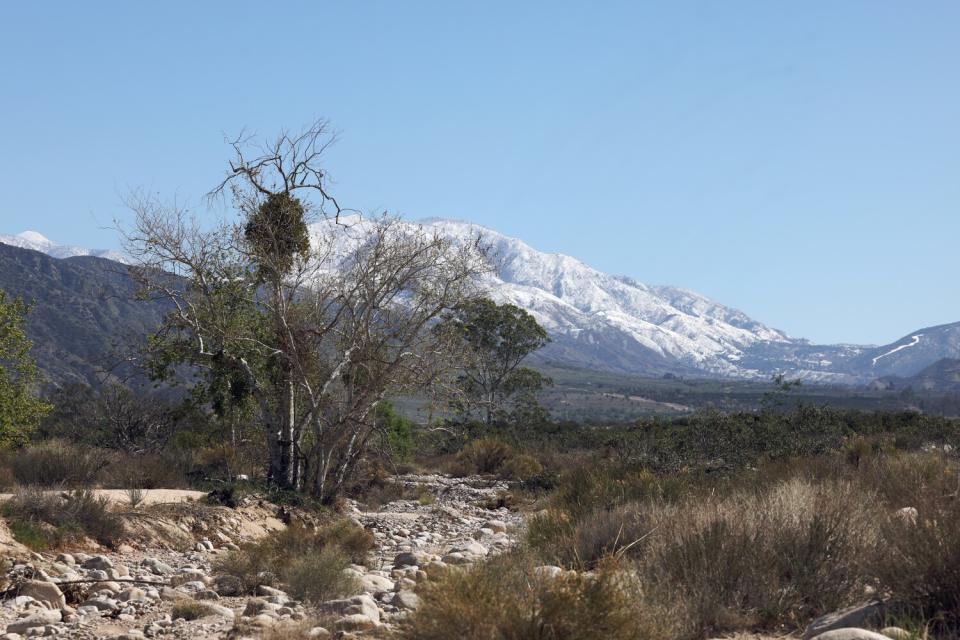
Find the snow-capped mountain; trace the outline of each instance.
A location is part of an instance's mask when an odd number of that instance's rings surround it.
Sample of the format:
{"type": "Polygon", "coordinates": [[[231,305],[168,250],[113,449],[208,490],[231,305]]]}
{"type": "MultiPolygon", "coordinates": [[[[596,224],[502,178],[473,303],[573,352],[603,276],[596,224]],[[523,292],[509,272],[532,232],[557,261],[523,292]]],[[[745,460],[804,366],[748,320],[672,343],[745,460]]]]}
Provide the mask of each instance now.
{"type": "MultiPolygon", "coordinates": [[[[553,342],[535,355],[539,361],[573,367],[647,375],[675,374],[710,377],[768,378],[776,372],[813,381],[862,384],[884,376],[910,376],[942,358],[960,358],[960,323],[920,329],[887,346],[857,345],[816,345],[767,326],[741,312],[683,288],[643,284],[630,278],[603,273],[568,255],[540,252],[521,240],[472,223],[445,219],[429,219],[418,222],[397,223],[412,233],[419,227],[461,243],[474,241],[479,233],[490,248],[498,270],[483,281],[493,299],[518,305],[531,313],[548,330],[553,342]]],[[[12,236],[0,235],[0,243],[31,249],[58,258],[90,255],[126,263],[124,256],[112,251],[96,251],[56,244],[34,231],[12,236]]],[[[313,225],[314,237],[333,241],[332,254],[343,256],[370,236],[370,220],[342,218],[331,236],[328,221],[313,225]]]]}
{"type": "Polygon", "coordinates": [[[116,251],[106,250],[93,250],[71,245],[62,245],[52,241],[36,231],[26,231],[16,235],[0,235],[0,243],[41,252],[56,258],[65,258],[77,256],[95,256],[119,262],[127,262],[126,257],[116,251]]]}
{"type": "MultiPolygon", "coordinates": [[[[625,277],[606,274],[566,255],[540,252],[521,240],[472,223],[445,219],[429,219],[414,223],[401,223],[412,231],[417,225],[461,243],[471,242],[479,234],[492,251],[498,273],[488,276],[485,284],[494,299],[514,304],[528,310],[549,333],[554,341],[537,356],[559,364],[646,374],[680,373],[746,377],[768,376],[766,369],[746,367],[741,362],[752,345],[778,343],[786,345],[803,344],[737,311],[686,289],[664,286],[650,286],[625,277]]],[[[366,237],[370,222],[347,217],[334,226],[339,253],[366,237]]],[[[328,234],[330,221],[314,224],[315,237],[328,234]]]]}

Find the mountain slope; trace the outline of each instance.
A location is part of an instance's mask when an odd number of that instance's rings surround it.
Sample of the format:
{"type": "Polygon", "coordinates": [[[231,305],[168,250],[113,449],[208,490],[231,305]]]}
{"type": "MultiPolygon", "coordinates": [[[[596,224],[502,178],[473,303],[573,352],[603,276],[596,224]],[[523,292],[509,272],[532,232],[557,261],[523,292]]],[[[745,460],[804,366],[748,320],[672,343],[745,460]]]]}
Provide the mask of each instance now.
{"type": "MultiPolygon", "coordinates": [[[[960,358],[960,323],[922,329],[886,346],[818,345],[790,337],[751,318],[741,312],[679,287],[645,285],[630,278],[603,273],[569,256],[541,252],[522,241],[472,223],[433,218],[419,223],[399,223],[409,234],[420,228],[458,242],[471,242],[479,233],[490,247],[499,270],[483,282],[495,299],[525,308],[546,328],[554,341],[534,356],[542,364],[653,376],[671,373],[694,377],[768,378],[776,373],[818,381],[860,385],[885,376],[909,377],[942,358],[960,358]]],[[[52,255],[88,255],[57,260],[37,252],[0,244],[0,287],[38,302],[30,333],[45,352],[42,364],[55,380],[90,378],[95,370],[116,356],[116,345],[143,335],[158,323],[165,308],[132,301],[134,286],[123,264],[88,256],[116,254],[55,245],[33,231],[14,236],[0,236],[52,255]]],[[[371,221],[348,217],[334,227],[334,254],[343,255],[369,238],[371,221]]],[[[313,233],[327,235],[329,221],[314,224],[313,233]]]]}
{"type": "MultiPolygon", "coordinates": [[[[795,343],[788,336],[737,311],[682,288],[648,286],[632,279],[603,273],[567,255],[539,252],[520,240],[471,223],[442,219],[429,219],[420,222],[427,232],[435,232],[460,243],[471,242],[479,233],[491,249],[498,268],[497,274],[487,277],[485,284],[497,301],[513,303],[529,311],[550,334],[554,342],[537,354],[537,358],[557,364],[653,375],[667,373],[759,377],[766,372],[749,370],[738,363],[745,350],[755,343],[795,343]]],[[[342,221],[334,230],[353,241],[339,242],[341,252],[367,235],[370,223],[353,218],[342,221]]],[[[314,234],[328,233],[330,221],[314,224],[314,234]]],[[[412,233],[417,223],[403,223],[412,233]]]]}
{"type": "Polygon", "coordinates": [[[112,376],[124,377],[132,371],[129,367],[117,366],[143,339],[145,335],[157,327],[169,306],[161,302],[135,301],[136,285],[124,264],[96,257],[82,256],[58,259],[33,250],[0,244],[0,287],[15,297],[20,296],[34,305],[26,324],[27,333],[35,344],[31,351],[48,383],[59,385],[75,382],[97,384],[112,376]]]}
{"type": "Polygon", "coordinates": [[[65,258],[83,256],[91,256],[103,258],[118,262],[126,262],[126,258],[120,253],[109,250],[92,250],[76,246],[57,244],[36,231],[26,231],[13,236],[0,234],[0,243],[16,247],[38,251],[55,258],[65,258]]]}

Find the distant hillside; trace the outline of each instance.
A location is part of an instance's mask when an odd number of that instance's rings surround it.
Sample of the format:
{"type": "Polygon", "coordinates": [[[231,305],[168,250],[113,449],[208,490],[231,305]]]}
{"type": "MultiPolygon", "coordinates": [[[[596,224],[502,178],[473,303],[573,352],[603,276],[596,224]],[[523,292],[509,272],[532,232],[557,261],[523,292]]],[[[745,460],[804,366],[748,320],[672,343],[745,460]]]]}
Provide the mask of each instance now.
{"type": "MultiPolygon", "coordinates": [[[[960,359],[960,322],[917,330],[888,345],[816,345],[764,325],[741,312],[684,289],[644,284],[629,278],[603,273],[569,256],[541,252],[520,240],[468,222],[433,219],[421,222],[423,231],[440,234],[455,243],[470,242],[479,234],[491,248],[500,269],[483,279],[491,297],[526,308],[548,331],[553,341],[531,359],[536,365],[657,377],[667,374],[685,377],[769,380],[775,373],[819,383],[861,386],[884,377],[910,378],[942,358],[960,359]]],[[[116,254],[53,243],[37,232],[25,232],[15,236],[0,236],[0,243],[11,241],[22,248],[1,244],[0,287],[37,301],[38,307],[31,321],[31,333],[41,351],[41,365],[54,383],[75,379],[92,380],[97,372],[117,361],[125,347],[137,342],[160,321],[165,306],[133,301],[134,287],[124,263],[93,257],[99,255],[117,258],[116,254]]],[[[370,221],[342,218],[335,228],[334,255],[346,256],[354,248],[369,239],[370,221]]],[[[312,232],[327,237],[329,230],[322,221],[313,226],[312,232]]],[[[412,232],[421,227],[405,221],[399,226],[412,232]]]]}
{"type": "Polygon", "coordinates": [[[915,375],[907,377],[888,376],[877,379],[871,386],[877,389],[893,390],[912,389],[916,391],[943,393],[960,393],[960,359],[950,358],[944,358],[923,369],[915,375]]]}
{"type": "Polygon", "coordinates": [[[112,376],[123,377],[131,373],[131,367],[116,366],[141,343],[145,335],[157,327],[167,309],[165,303],[135,301],[136,286],[124,264],[106,259],[86,256],[58,259],[33,250],[0,244],[0,287],[13,296],[19,296],[35,304],[27,322],[27,331],[34,344],[32,352],[48,383],[59,386],[71,382],[84,382],[95,385],[112,376]]]}

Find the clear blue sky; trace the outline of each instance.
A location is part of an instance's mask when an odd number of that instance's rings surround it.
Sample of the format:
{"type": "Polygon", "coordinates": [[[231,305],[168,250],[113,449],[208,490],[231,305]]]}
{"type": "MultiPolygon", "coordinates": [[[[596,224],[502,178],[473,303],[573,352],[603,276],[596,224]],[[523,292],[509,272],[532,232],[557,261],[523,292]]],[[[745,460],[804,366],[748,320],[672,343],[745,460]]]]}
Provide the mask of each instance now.
{"type": "Polygon", "coordinates": [[[954,1],[686,2],[343,2],[21,2],[0,8],[0,233],[35,229],[57,241],[99,247],[117,246],[108,222],[124,213],[120,199],[130,187],[143,186],[198,201],[222,174],[228,154],[221,137],[245,127],[266,134],[328,116],[343,135],[327,162],[341,200],[360,210],[386,209],[410,218],[441,216],[469,219],[522,238],[539,249],[571,254],[602,270],[694,289],[790,333],[818,341],[887,342],[922,326],[960,320],[960,211],[960,3],[954,1]]]}

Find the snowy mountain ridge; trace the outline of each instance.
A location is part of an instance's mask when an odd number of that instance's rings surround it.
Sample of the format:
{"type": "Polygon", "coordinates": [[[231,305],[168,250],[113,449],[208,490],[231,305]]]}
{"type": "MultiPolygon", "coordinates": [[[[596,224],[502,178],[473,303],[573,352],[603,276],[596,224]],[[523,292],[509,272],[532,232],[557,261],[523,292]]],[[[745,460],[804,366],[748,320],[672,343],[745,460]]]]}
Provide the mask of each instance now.
{"type": "MultiPolygon", "coordinates": [[[[561,364],[602,366],[608,369],[647,373],[681,372],[743,377],[766,375],[763,371],[749,369],[739,364],[746,348],[761,342],[796,342],[780,331],[756,321],[741,312],[718,303],[692,291],[675,287],[646,285],[628,277],[609,275],[565,254],[540,252],[525,242],[471,222],[432,218],[419,221],[398,223],[411,232],[421,227],[426,233],[436,233],[456,243],[472,242],[479,234],[490,249],[498,271],[484,282],[494,300],[515,304],[529,311],[552,336],[553,343],[544,350],[542,357],[561,364]]],[[[350,216],[335,225],[328,220],[313,224],[314,236],[325,235],[333,225],[339,253],[365,238],[371,222],[350,216]]]]}
{"type": "MultiPolygon", "coordinates": [[[[456,243],[473,242],[479,233],[496,263],[497,273],[486,275],[483,283],[496,301],[513,303],[529,311],[550,333],[553,342],[536,354],[536,360],[554,365],[653,376],[671,374],[698,377],[766,378],[779,373],[812,381],[863,384],[884,376],[912,376],[942,358],[960,358],[960,323],[921,328],[888,345],[819,345],[795,338],[695,292],[677,287],[647,285],[632,278],[604,273],[568,255],[538,251],[525,242],[471,222],[433,218],[417,222],[397,221],[402,232],[436,233],[456,243]]],[[[333,256],[345,256],[369,239],[373,221],[357,217],[312,224],[316,244],[322,236],[333,256]],[[336,225],[331,234],[324,225],[336,225]]],[[[33,250],[55,257],[94,256],[127,263],[124,256],[112,250],[96,251],[53,242],[35,231],[12,236],[0,235],[0,243],[33,250]]]]}
{"type": "Polygon", "coordinates": [[[93,256],[124,263],[128,262],[127,258],[121,253],[110,250],[92,250],[77,246],[69,245],[62,245],[52,241],[36,231],[29,230],[15,235],[0,235],[0,243],[41,252],[56,258],[66,258],[80,256],[93,256]]]}

